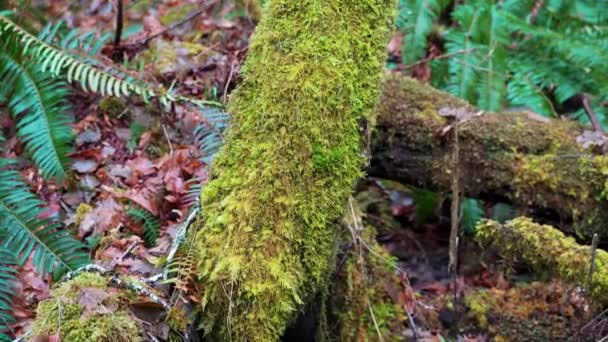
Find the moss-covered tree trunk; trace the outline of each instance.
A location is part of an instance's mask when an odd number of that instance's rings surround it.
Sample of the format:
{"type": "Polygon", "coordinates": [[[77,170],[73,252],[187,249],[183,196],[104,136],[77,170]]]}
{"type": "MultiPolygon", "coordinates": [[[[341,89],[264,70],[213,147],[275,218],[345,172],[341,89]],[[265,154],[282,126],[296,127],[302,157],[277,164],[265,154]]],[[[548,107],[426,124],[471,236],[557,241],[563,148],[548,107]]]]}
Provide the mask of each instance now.
{"type": "Polygon", "coordinates": [[[582,126],[563,120],[549,120],[525,113],[483,113],[459,99],[409,78],[391,74],[386,78],[378,112],[377,126],[372,141],[372,157],[370,175],[397,180],[427,188],[449,192],[452,184],[452,161],[453,141],[451,132],[443,133],[451,120],[440,113],[460,112],[474,115],[458,126],[460,151],[459,164],[460,183],[467,196],[507,200],[517,205],[557,214],[564,223],[573,223],[578,233],[589,236],[595,231],[608,236],[604,223],[608,218],[608,157],[589,148],[585,149],[576,141],[583,131],[582,126]]]}
{"type": "Polygon", "coordinates": [[[363,122],[374,123],[374,107],[380,89],[381,73],[395,5],[394,0],[302,0],[270,0],[251,43],[242,83],[230,98],[229,109],[233,117],[225,145],[214,161],[212,176],[202,195],[202,211],[197,239],[200,281],[204,290],[202,319],[208,334],[217,340],[269,341],[278,339],[306,302],[322,289],[332,267],[336,235],[334,222],[341,217],[347,199],[365,163],[361,127],[363,122]]]}

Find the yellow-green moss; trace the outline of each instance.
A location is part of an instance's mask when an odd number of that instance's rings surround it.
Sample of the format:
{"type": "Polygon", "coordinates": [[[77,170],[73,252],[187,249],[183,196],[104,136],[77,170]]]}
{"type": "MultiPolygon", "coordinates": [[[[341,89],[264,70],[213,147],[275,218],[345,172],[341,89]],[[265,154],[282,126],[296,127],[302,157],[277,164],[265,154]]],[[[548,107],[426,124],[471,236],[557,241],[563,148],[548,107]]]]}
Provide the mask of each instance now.
{"type": "Polygon", "coordinates": [[[581,306],[585,304],[572,303],[564,294],[567,290],[565,285],[557,280],[546,283],[542,282],[522,283],[508,289],[500,289],[496,288],[475,290],[464,297],[464,301],[467,309],[466,318],[460,325],[461,329],[477,331],[482,331],[488,334],[492,341],[563,341],[579,330],[582,325],[588,322],[588,318],[584,317],[581,306]],[[471,329],[470,321],[475,328],[471,329]]]}
{"type": "Polygon", "coordinates": [[[322,287],[330,267],[335,241],[333,225],[343,212],[344,205],[364,164],[359,127],[361,119],[372,123],[395,5],[393,0],[332,1],[312,0],[300,1],[270,0],[264,8],[264,14],[251,41],[249,54],[244,69],[244,81],[230,98],[229,111],[233,115],[226,142],[214,161],[211,180],[203,189],[201,227],[197,234],[200,280],[204,293],[202,301],[205,331],[218,339],[269,341],[276,340],[309,299],[322,287]]]}
{"type": "Polygon", "coordinates": [[[32,325],[32,332],[35,336],[43,334],[48,335],[59,335],[61,340],[67,342],[97,341],[102,342],[133,342],[142,341],[137,324],[129,317],[127,311],[119,308],[124,296],[119,292],[115,292],[108,288],[105,279],[100,275],[88,273],[83,273],[75,278],[63,283],[52,291],[49,299],[43,301],[38,305],[36,319],[32,325]],[[92,312],[84,314],[84,308],[80,300],[96,302],[96,299],[87,298],[87,291],[92,288],[106,291],[111,295],[101,301],[101,305],[92,312]]]}
{"type": "Polygon", "coordinates": [[[105,97],[100,100],[99,104],[99,108],[100,112],[108,115],[111,117],[117,117],[122,114],[127,110],[127,106],[124,100],[117,97],[105,97]]]}
{"type": "Polygon", "coordinates": [[[74,223],[77,228],[82,222],[87,214],[91,212],[94,208],[90,205],[85,203],[80,203],[77,208],[76,211],[74,219],[74,223]]]}
{"type": "MultiPolygon", "coordinates": [[[[347,255],[339,257],[346,260],[334,279],[335,284],[329,299],[331,317],[330,321],[334,321],[335,331],[331,331],[337,341],[378,341],[380,333],[384,341],[403,341],[403,328],[406,323],[406,315],[399,303],[389,296],[389,290],[396,292],[401,290],[400,280],[394,270],[394,262],[388,252],[377,243],[375,229],[370,226],[364,226],[362,222],[358,222],[357,227],[364,227],[363,231],[359,233],[366,245],[355,243],[347,255]]],[[[349,242],[353,239],[349,229],[345,227],[344,240],[349,242]]]]}
{"type": "Polygon", "coordinates": [[[159,18],[161,23],[166,26],[168,26],[186,18],[189,13],[197,9],[197,4],[190,3],[188,4],[181,4],[177,6],[170,7],[166,13],[159,18]]]}
{"type": "MultiPolygon", "coordinates": [[[[560,231],[550,226],[537,224],[527,218],[522,217],[508,222],[503,225],[493,221],[486,221],[478,224],[476,238],[484,244],[493,246],[509,259],[521,259],[537,269],[553,272],[565,280],[573,282],[586,286],[591,252],[591,247],[578,244],[572,237],[567,237],[560,231]]],[[[595,262],[595,269],[591,286],[591,295],[602,303],[608,302],[608,252],[597,248],[595,262]]]]}
{"type": "Polygon", "coordinates": [[[168,73],[175,73],[179,74],[190,71],[194,67],[198,65],[202,65],[212,52],[212,50],[201,44],[183,41],[169,41],[161,39],[156,39],[150,42],[148,49],[137,58],[133,63],[142,63],[146,65],[151,65],[152,70],[155,74],[160,75],[168,73]]]}
{"type": "Polygon", "coordinates": [[[242,11],[246,13],[252,20],[256,22],[260,20],[262,11],[262,7],[259,0],[235,0],[235,9],[238,11],[242,11]]]}

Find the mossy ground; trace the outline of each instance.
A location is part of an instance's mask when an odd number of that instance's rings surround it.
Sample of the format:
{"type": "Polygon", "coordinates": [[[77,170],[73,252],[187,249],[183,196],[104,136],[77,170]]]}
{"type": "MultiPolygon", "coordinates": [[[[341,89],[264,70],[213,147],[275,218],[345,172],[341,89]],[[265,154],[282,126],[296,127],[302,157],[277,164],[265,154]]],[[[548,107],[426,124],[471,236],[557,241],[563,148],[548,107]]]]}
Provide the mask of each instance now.
{"type": "MultiPolygon", "coordinates": [[[[588,320],[588,313],[581,312],[579,305],[570,301],[567,286],[557,280],[547,283],[542,282],[522,283],[508,289],[478,289],[466,295],[464,299],[466,309],[466,313],[460,326],[462,330],[477,331],[485,331],[493,341],[505,342],[510,341],[566,341],[578,333],[580,329],[588,320]]],[[[586,340],[583,336],[579,336],[581,341],[586,340]]]]}
{"type": "Polygon", "coordinates": [[[394,0],[336,1],[329,2],[318,0],[297,1],[277,0],[266,3],[263,17],[252,39],[242,84],[231,97],[229,109],[233,116],[225,145],[214,161],[211,179],[202,193],[202,214],[197,238],[200,279],[203,289],[203,320],[207,333],[220,339],[267,341],[276,340],[312,296],[324,286],[335,249],[336,235],[334,224],[341,216],[345,203],[364,164],[359,124],[362,119],[372,123],[377,98],[395,4],[394,0]]]}
{"type": "Polygon", "coordinates": [[[38,305],[36,319],[32,326],[32,332],[35,336],[40,335],[59,335],[60,341],[73,342],[91,341],[108,342],[135,342],[142,341],[138,325],[129,316],[126,310],[120,308],[123,301],[127,300],[128,295],[121,291],[115,291],[107,287],[106,279],[97,274],[83,273],[75,278],[63,283],[58,287],[51,291],[51,297],[38,305]]]}

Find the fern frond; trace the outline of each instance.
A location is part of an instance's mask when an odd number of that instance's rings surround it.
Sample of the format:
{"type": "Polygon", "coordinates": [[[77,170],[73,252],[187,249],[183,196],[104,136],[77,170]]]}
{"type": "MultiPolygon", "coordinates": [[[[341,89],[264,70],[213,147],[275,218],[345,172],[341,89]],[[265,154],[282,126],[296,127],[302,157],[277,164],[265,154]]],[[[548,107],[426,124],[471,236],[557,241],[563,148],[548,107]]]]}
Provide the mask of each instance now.
{"type": "Polygon", "coordinates": [[[224,142],[224,130],[228,127],[230,116],[229,114],[216,108],[207,108],[200,111],[202,123],[199,124],[195,129],[195,145],[201,152],[203,157],[201,159],[204,163],[209,164],[224,142]]]}
{"type": "Polygon", "coordinates": [[[187,190],[184,201],[184,204],[189,207],[198,201],[199,201],[202,188],[201,180],[197,177],[194,177],[186,181],[187,190]]]}
{"type": "Polygon", "coordinates": [[[45,178],[55,178],[60,181],[66,178],[69,159],[67,155],[71,150],[70,143],[74,140],[71,128],[72,118],[67,115],[68,107],[65,101],[68,91],[65,84],[42,73],[38,66],[26,61],[20,61],[9,53],[9,51],[0,52],[0,77],[13,87],[10,94],[9,107],[17,122],[17,134],[22,140],[27,150],[45,178]]]}
{"type": "Polygon", "coordinates": [[[550,99],[546,95],[541,87],[536,84],[530,79],[533,76],[529,74],[515,73],[508,85],[507,95],[511,104],[529,107],[535,112],[548,117],[552,117],[556,116],[556,112],[550,99]]]}
{"type": "Polygon", "coordinates": [[[16,272],[13,267],[16,263],[16,259],[13,253],[6,249],[7,248],[0,247],[0,342],[9,342],[13,340],[6,334],[9,330],[9,324],[13,323],[15,320],[12,314],[13,311],[11,307],[13,292],[13,286],[16,279],[16,272]]]}
{"type": "Polygon", "coordinates": [[[127,208],[126,212],[129,217],[138,223],[142,225],[144,232],[143,236],[146,244],[150,246],[154,246],[159,235],[160,227],[161,226],[159,221],[153,214],[146,210],[140,207],[136,206],[132,206],[127,208]]]}
{"type": "Polygon", "coordinates": [[[489,10],[490,14],[487,18],[489,21],[489,27],[487,41],[487,48],[484,49],[486,54],[485,58],[486,62],[482,66],[484,67],[479,71],[480,75],[477,90],[479,99],[477,104],[480,108],[493,111],[498,111],[503,108],[506,92],[506,78],[507,70],[506,57],[507,53],[505,47],[508,42],[508,32],[506,20],[498,8],[498,5],[494,4],[489,10]]]}
{"type": "Polygon", "coordinates": [[[444,9],[448,2],[443,0],[401,0],[399,13],[398,26],[403,32],[405,36],[403,48],[403,63],[410,64],[415,62],[423,56],[427,45],[427,39],[434,22],[444,9]]]}
{"type": "Polygon", "coordinates": [[[77,82],[84,91],[98,93],[103,96],[127,97],[135,94],[141,96],[146,100],[156,97],[162,105],[167,106],[171,103],[176,102],[190,103],[202,107],[216,103],[181,96],[158,90],[154,90],[128,79],[122,79],[99,69],[77,58],[54,47],[24,30],[6,17],[0,16],[0,41],[11,41],[22,51],[22,55],[30,58],[34,64],[40,65],[41,72],[49,73],[55,77],[66,77],[68,83],[77,82]]]}
{"type": "Polygon", "coordinates": [[[0,231],[4,232],[6,237],[2,239],[2,245],[19,256],[19,263],[23,264],[28,257],[33,254],[33,263],[39,273],[46,274],[52,272],[60,274],[66,270],[72,271],[91,262],[85,250],[83,244],[72,237],[68,231],[62,230],[56,222],[48,219],[40,219],[43,203],[30,192],[26,184],[22,181],[18,172],[10,170],[0,170],[0,231]]]}

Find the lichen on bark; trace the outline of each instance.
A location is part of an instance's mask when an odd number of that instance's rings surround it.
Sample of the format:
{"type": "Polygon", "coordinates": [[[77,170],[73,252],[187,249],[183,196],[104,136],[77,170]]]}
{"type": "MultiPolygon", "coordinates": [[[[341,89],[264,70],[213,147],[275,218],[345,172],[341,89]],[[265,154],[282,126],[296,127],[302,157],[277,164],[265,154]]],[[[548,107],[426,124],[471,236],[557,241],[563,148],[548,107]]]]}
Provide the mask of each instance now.
{"type": "Polygon", "coordinates": [[[344,205],[366,161],[362,153],[361,122],[366,121],[370,127],[374,121],[374,107],[380,87],[381,74],[395,6],[395,0],[332,1],[312,0],[299,1],[271,0],[264,8],[264,15],[251,41],[242,84],[230,98],[229,109],[233,117],[225,144],[213,163],[212,177],[202,193],[202,207],[197,238],[200,282],[204,291],[202,298],[203,323],[209,335],[221,339],[266,341],[276,340],[312,296],[323,287],[332,265],[336,236],[333,226],[343,212],[344,205]]]}

